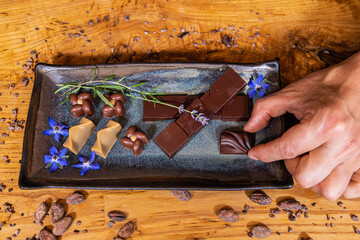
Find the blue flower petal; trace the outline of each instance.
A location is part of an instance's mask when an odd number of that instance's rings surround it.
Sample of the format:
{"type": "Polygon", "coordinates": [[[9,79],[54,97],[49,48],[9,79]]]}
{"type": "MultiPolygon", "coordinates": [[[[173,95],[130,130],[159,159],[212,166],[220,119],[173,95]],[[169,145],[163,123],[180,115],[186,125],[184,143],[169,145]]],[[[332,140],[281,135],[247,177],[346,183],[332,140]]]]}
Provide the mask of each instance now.
{"type": "Polygon", "coordinates": [[[259,97],[261,98],[265,96],[265,92],[262,90],[261,89],[258,93],[259,97]]]}
{"type": "Polygon", "coordinates": [[[66,129],[67,127],[67,126],[61,123],[60,123],[57,125],[61,128],[59,129],[66,129]]]}
{"type": "Polygon", "coordinates": [[[54,147],[53,146],[49,149],[51,150],[49,151],[51,155],[57,155],[58,154],[58,150],[54,147]]]}
{"type": "Polygon", "coordinates": [[[57,169],[58,166],[56,162],[53,162],[52,167],[51,165],[50,172],[51,172],[57,169]]]}
{"type": "Polygon", "coordinates": [[[75,165],[70,166],[72,167],[79,168],[83,168],[84,165],[82,164],[77,164],[75,165]]]}
{"type": "Polygon", "coordinates": [[[261,86],[262,89],[266,91],[270,86],[269,84],[265,83],[264,82],[261,86]]]}
{"type": "Polygon", "coordinates": [[[255,88],[255,84],[256,85],[254,80],[251,80],[248,84],[249,87],[254,88],[255,88]]]}
{"type": "Polygon", "coordinates": [[[256,80],[256,84],[258,85],[262,85],[261,84],[263,80],[263,75],[260,75],[256,80]]]}
{"type": "Polygon", "coordinates": [[[100,165],[98,163],[94,163],[89,165],[90,169],[95,170],[96,170],[100,169],[100,165]]]}
{"type": "Polygon", "coordinates": [[[60,150],[58,154],[58,158],[60,158],[64,157],[67,151],[67,148],[63,148],[65,149],[60,150]]]}
{"type": "Polygon", "coordinates": [[[57,160],[60,165],[64,166],[68,166],[66,159],[59,159],[57,160]]]}
{"type": "Polygon", "coordinates": [[[81,177],[82,176],[89,171],[89,167],[83,167],[80,172],[81,177]]]}
{"type": "Polygon", "coordinates": [[[65,136],[69,136],[69,130],[67,129],[61,129],[59,132],[60,135],[65,136]]]}
{"type": "Polygon", "coordinates": [[[56,132],[52,129],[48,129],[44,131],[43,134],[49,136],[55,133],[56,132]]]}
{"type": "Polygon", "coordinates": [[[56,127],[58,125],[56,121],[49,116],[49,118],[48,125],[52,128],[56,127]]]}
{"type": "Polygon", "coordinates": [[[54,135],[54,138],[58,143],[60,139],[60,133],[58,132],[57,131],[54,135]]]}
{"type": "Polygon", "coordinates": [[[85,160],[86,162],[86,158],[84,156],[80,155],[79,156],[79,161],[83,163],[85,160]]]}
{"type": "Polygon", "coordinates": [[[249,98],[253,98],[255,96],[256,92],[256,90],[252,88],[251,88],[248,93],[249,97],[249,98]]]}
{"type": "Polygon", "coordinates": [[[95,151],[94,151],[90,154],[89,158],[89,162],[92,163],[95,159],[95,151]]]}
{"type": "Polygon", "coordinates": [[[45,154],[44,159],[45,164],[49,164],[52,160],[52,156],[48,155],[46,155],[45,154]]]}

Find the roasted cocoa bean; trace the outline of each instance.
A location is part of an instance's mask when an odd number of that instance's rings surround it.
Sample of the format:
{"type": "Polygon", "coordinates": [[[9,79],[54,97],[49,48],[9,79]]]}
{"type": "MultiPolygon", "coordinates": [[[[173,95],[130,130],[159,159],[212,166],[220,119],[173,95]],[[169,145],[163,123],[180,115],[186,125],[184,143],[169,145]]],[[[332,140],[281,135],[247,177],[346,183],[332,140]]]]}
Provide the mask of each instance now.
{"type": "Polygon", "coordinates": [[[79,93],[77,96],[77,98],[83,100],[87,99],[88,100],[92,103],[96,102],[95,101],[92,95],[89,93],[83,92],[85,93],[79,93]]]}
{"type": "Polygon", "coordinates": [[[69,216],[67,216],[56,222],[52,232],[53,232],[54,235],[59,236],[66,232],[70,226],[72,222],[72,218],[69,216]]]}
{"type": "Polygon", "coordinates": [[[111,95],[111,99],[118,100],[122,102],[124,105],[126,102],[126,97],[120,93],[116,93],[111,95]]]}
{"type": "Polygon", "coordinates": [[[115,109],[116,114],[119,118],[123,118],[124,117],[126,113],[124,104],[120,101],[116,101],[114,107],[114,111],[115,109]]]}
{"type": "Polygon", "coordinates": [[[114,108],[113,108],[110,106],[104,106],[102,109],[102,115],[106,118],[111,118],[116,116],[116,112],[115,112],[114,108]]]}
{"type": "Polygon", "coordinates": [[[190,192],[189,192],[186,190],[171,190],[172,194],[177,198],[182,201],[187,201],[191,199],[191,195],[190,192]]]}
{"type": "Polygon", "coordinates": [[[146,144],[147,144],[151,141],[150,140],[146,134],[142,132],[138,131],[134,132],[133,135],[134,135],[146,144]]]}
{"type": "Polygon", "coordinates": [[[69,195],[66,199],[66,203],[70,205],[76,205],[82,203],[85,199],[85,197],[82,193],[78,192],[74,192],[73,194],[69,195]]]}
{"type": "Polygon", "coordinates": [[[252,201],[259,204],[260,205],[269,205],[272,201],[272,199],[267,195],[263,192],[261,191],[254,191],[249,197],[251,201],[252,201]]]}
{"type": "Polygon", "coordinates": [[[267,227],[263,225],[257,225],[252,228],[251,232],[253,236],[254,237],[260,239],[262,239],[270,236],[271,234],[271,230],[267,227]]]}
{"type": "Polygon", "coordinates": [[[301,208],[301,204],[297,201],[293,199],[285,199],[285,200],[278,202],[277,205],[278,206],[282,209],[286,211],[290,210],[295,211],[300,210],[301,208]]]}
{"type": "Polygon", "coordinates": [[[129,138],[133,135],[136,130],[136,127],[135,126],[131,126],[127,129],[126,134],[126,136],[129,138]]]}
{"type": "Polygon", "coordinates": [[[126,220],[126,218],[127,218],[125,214],[119,211],[110,211],[108,214],[108,216],[112,221],[119,222],[126,220]]]}
{"type": "Polygon", "coordinates": [[[71,117],[72,116],[74,118],[80,118],[85,116],[85,113],[84,113],[82,105],[78,104],[75,105],[70,108],[71,117]]]}
{"type": "Polygon", "coordinates": [[[232,46],[232,42],[231,38],[227,35],[224,35],[222,39],[222,43],[228,48],[231,48],[232,46]]]}
{"type": "Polygon", "coordinates": [[[70,97],[69,98],[72,105],[76,105],[77,103],[77,95],[75,94],[70,94],[70,97]]]}
{"type": "Polygon", "coordinates": [[[53,202],[50,209],[50,217],[52,222],[55,223],[57,222],[64,217],[65,213],[65,211],[64,207],[61,203],[57,202],[53,202]]]}
{"type": "Polygon", "coordinates": [[[48,211],[48,207],[46,203],[44,202],[42,202],[38,207],[34,215],[34,219],[37,224],[41,223],[44,218],[45,218],[48,211]]]}
{"type": "Polygon", "coordinates": [[[135,225],[131,222],[126,223],[121,229],[120,228],[118,235],[120,236],[118,237],[126,238],[130,237],[134,231],[135,225]]]}
{"type": "Polygon", "coordinates": [[[57,237],[50,232],[45,228],[43,229],[42,229],[38,235],[40,239],[41,240],[57,240],[57,237]]]}
{"type": "Polygon", "coordinates": [[[128,149],[126,150],[131,150],[134,143],[133,142],[130,138],[126,137],[122,137],[120,140],[120,142],[123,148],[128,149]]]}
{"type": "Polygon", "coordinates": [[[144,148],[144,144],[143,143],[140,139],[136,139],[132,148],[132,149],[134,156],[139,156],[142,152],[144,148]]]}
{"type": "Polygon", "coordinates": [[[86,99],[84,100],[83,101],[82,108],[84,112],[87,117],[93,117],[95,113],[94,107],[93,106],[91,102],[87,99],[86,99]]]}
{"type": "Polygon", "coordinates": [[[239,219],[239,214],[235,211],[231,209],[229,209],[225,208],[227,209],[222,209],[217,212],[217,216],[222,220],[226,222],[231,222],[233,223],[238,221],[239,219]]]}

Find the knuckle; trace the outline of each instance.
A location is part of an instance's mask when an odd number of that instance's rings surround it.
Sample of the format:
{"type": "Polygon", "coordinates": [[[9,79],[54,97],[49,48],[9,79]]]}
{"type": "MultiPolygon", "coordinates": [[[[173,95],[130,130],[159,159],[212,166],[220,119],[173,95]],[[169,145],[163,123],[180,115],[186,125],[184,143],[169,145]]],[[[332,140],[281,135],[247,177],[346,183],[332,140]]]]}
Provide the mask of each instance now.
{"type": "Polygon", "coordinates": [[[284,144],[281,144],[280,150],[280,154],[283,158],[288,159],[293,158],[297,156],[295,150],[293,146],[287,143],[282,143],[284,144]]]}
{"type": "Polygon", "coordinates": [[[302,173],[296,173],[294,176],[294,177],[296,181],[301,187],[305,188],[309,188],[314,186],[315,184],[314,180],[307,175],[306,175],[302,173]]]}
{"type": "Polygon", "coordinates": [[[337,189],[334,189],[326,187],[326,188],[321,189],[321,195],[326,199],[330,201],[334,201],[338,199],[341,195],[338,191],[335,190],[337,189]]]}
{"type": "Polygon", "coordinates": [[[322,127],[321,125],[320,131],[325,134],[327,133],[342,132],[346,130],[351,124],[351,120],[346,112],[341,108],[337,106],[331,105],[333,106],[328,107],[324,110],[325,112],[326,113],[322,116],[324,117],[322,127]]]}

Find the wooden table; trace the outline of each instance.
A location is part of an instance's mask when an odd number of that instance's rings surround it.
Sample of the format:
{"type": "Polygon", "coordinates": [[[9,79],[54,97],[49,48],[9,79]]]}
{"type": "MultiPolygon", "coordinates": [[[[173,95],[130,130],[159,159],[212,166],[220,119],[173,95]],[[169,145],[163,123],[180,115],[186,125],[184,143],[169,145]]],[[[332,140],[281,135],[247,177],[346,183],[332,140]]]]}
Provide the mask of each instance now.
{"type": "MultiPolygon", "coordinates": [[[[18,119],[26,119],[33,82],[24,88],[22,81],[24,76],[33,77],[31,68],[24,72],[23,66],[30,56],[34,59],[34,52],[38,53],[38,61],[55,64],[89,64],[111,62],[255,62],[279,58],[283,84],[295,81],[307,74],[338,61],[341,57],[329,58],[328,53],[336,52],[343,56],[360,49],[360,1],[286,0],[250,1],[228,0],[190,0],[145,1],[139,0],[117,1],[98,0],[94,1],[37,1],[16,1],[2,0],[0,6],[0,102],[2,119],[12,117],[12,109],[18,108],[18,119]],[[235,40],[228,49],[221,41],[225,34],[235,40]],[[191,33],[182,38],[178,37],[183,31],[191,33]],[[10,83],[15,83],[14,89],[9,90],[10,83]]],[[[342,200],[347,210],[332,202],[327,201],[308,190],[303,189],[296,185],[290,190],[266,190],[273,200],[270,206],[261,206],[251,202],[244,191],[220,192],[192,191],[193,197],[189,202],[176,200],[169,191],[110,191],[88,190],[85,202],[75,207],[70,205],[68,211],[76,220],[61,239],[113,239],[123,224],[118,222],[108,230],[106,213],[111,210],[121,210],[129,213],[129,220],[135,220],[139,230],[133,234],[132,239],[246,239],[250,227],[257,223],[266,224],[274,233],[267,239],[299,239],[307,235],[315,239],[360,239],[354,232],[353,226],[360,227],[359,223],[351,220],[350,214],[360,214],[360,201],[342,200]],[[309,207],[309,219],[303,217],[291,223],[285,213],[277,214],[275,219],[269,218],[269,209],[275,207],[277,200],[292,196],[309,207]],[[255,207],[245,215],[240,214],[240,221],[227,225],[216,217],[215,211],[225,204],[241,212],[245,204],[255,207]],[[293,233],[288,233],[288,226],[293,227],[293,233]],[[325,214],[335,218],[328,221],[325,214]],[[75,229],[81,230],[79,234],[73,234],[75,229]],[[76,225],[76,221],[82,221],[81,225],[76,225]],[[311,206],[313,202],[317,203],[315,207],[311,206]]],[[[1,138],[5,143],[0,146],[0,157],[7,155],[11,161],[7,164],[0,160],[0,182],[8,186],[0,195],[0,205],[6,202],[13,203],[15,214],[0,212],[0,221],[7,221],[0,234],[1,239],[11,236],[17,228],[22,230],[16,239],[24,239],[38,233],[42,227],[32,223],[32,216],[40,202],[67,198],[73,189],[20,190],[17,185],[22,149],[23,131],[9,132],[5,123],[0,123],[1,133],[10,133],[8,137],[1,138]],[[15,223],[15,227],[8,226],[15,223]]],[[[44,224],[49,227],[51,223],[47,216],[44,224]]]]}

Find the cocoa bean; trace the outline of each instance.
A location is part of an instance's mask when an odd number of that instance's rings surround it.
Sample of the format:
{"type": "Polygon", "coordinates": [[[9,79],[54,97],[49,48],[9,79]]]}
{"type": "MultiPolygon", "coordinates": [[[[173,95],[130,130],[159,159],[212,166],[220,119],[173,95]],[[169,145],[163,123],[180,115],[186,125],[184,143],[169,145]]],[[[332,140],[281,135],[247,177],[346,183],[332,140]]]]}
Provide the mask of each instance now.
{"type": "Polygon", "coordinates": [[[126,215],[123,213],[119,211],[110,211],[108,214],[108,216],[112,221],[119,222],[126,220],[126,215]]]}
{"type": "Polygon", "coordinates": [[[269,205],[272,201],[272,199],[267,195],[263,192],[261,191],[254,191],[249,197],[251,201],[252,201],[259,204],[260,205],[269,205]]]}
{"type": "Polygon", "coordinates": [[[239,214],[235,211],[231,209],[222,209],[217,212],[217,216],[222,220],[226,222],[231,222],[233,223],[238,221],[239,219],[239,214]]]}
{"type": "Polygon", "coordinates": [[[46,203],[44,202],[42,202],[38,207],[34,215],[34,219],[37,224],[41,223],[44,218],[45,218],[48,211],[48,207],[46,203]]]}
{"type": "Polygon", "coordinates": [[[50,209],[50,217],[52,222],[55,223],[57,222],[64,217],[65,213],[65,211],[64,207],[61,203],[57,202],[53,202],[50,209]]]}
{"type": "Polygon", "coordinates": [[[85,196],[81,193],[77,192],[72,193],[74,194],[69,195],[66,199],[66,203],[70,205],[76,205],[81,203],[85,200],[85,196]]]}
{"type": "Polygon", "coordinates": [[[267,227],[263,225],[257,225],[252,228],[251,232],[253,236],[254,237],[260,239],[262,239],[270,236],[271,234],[271,230],[267,227]]]}
{"type": "Polygon", "coordinates": [[[56,222],[52,232],[53,232],[54,235],[59,236],[66,232],[71,224],[72,222],[72,218],[69,216],[63,218],[57,222],[56,222]]]}
{"type": "Polygon", "coordinates": [[[277,206],[278,206],[282,209],[286,211],[291,210],[295,211],[301,209],[301,204],[297,201],[293,199],[286,199],[282,201],[281,200],[278,204],[277,202],[277,206]]]}
{"type": "Polygon", "coordinates": [[[41,230],[39,234],[39,236],[40,240],[57,240],[57,237],[50,232],[45,228],[41,230]]]}
{"type": "Polygon", "coordinates": [[[135,225],[131,222],[129,222],[125,224],[119,231],[118,235],[123,238],[127,238],[131,236],[134,230],[135,225]]]}
{"type": "Polygon", "coordinates": [[[191,199],[191,194],[186,190],[171,190],[172,194],[177,198],[182,201],[187,201],[191,199]]]}

